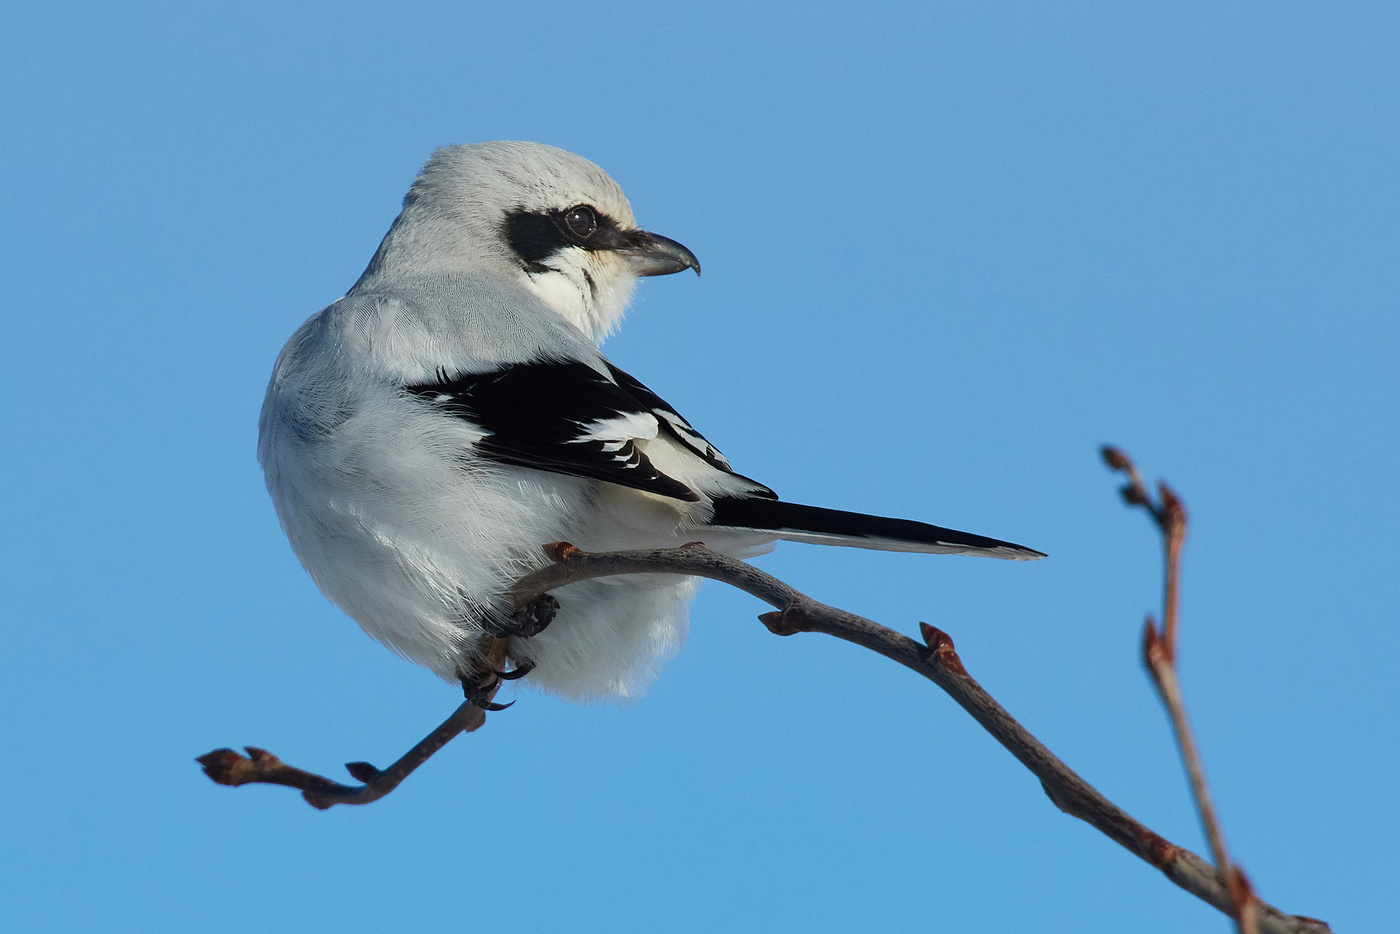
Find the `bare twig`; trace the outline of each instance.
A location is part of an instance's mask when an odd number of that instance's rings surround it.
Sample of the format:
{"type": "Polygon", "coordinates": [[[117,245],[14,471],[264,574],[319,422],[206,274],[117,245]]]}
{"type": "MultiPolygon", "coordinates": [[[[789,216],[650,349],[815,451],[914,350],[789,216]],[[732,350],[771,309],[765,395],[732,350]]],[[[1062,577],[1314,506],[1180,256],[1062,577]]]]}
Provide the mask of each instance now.
{"type": "MultiPolygon", "coordinates": [[[[774,634],[791,635],[800,632],[822,632],[868,648],[928,678],[944,690],[1040,780],[1048,796],[1064,812],[1084,820],[1164,873],[1172,882],[1233,917],[1236,905],[1224,877],[1202,858],[1165,840],[1117,807],[1045,748],[970,676],[946,633],[921,622],[924,645],[867,619],[818,602],[748,564],[705,549],[693,548],[588,554],[561,543],[546,549],[557,563],[526,575],[515,586],[516,606],[523,606],[537,595],[577,581],[623,574],[668,573],[698,576],[721,581],[742,590],[778,608],[758,618],[774,634]]],[[[1261,901],[1256,903],[1259,929],[1270,934],[1322,934],[1331,930],[1323,921],[1287,914],[1261,901]]]]}
{"type": "Polygon", "coordinates": [[[1244,871],[1233,864],[1228,854],[1222,828],[1211,797],[1202,759],[1190,726],[1175,665],[1178,631],[1179,559],[1188,524],[1187,513],[1181,500],[1167,484],[1159,482],[1156,502],[1147,492],[1132,460],[1124,451],[1105,445],[1100,452],[1109,467],[1126,475],[1129,481],[1120,491],[1125,501],[1148,512],[1162,534],[1165,565],[1163,607],[1163,625],[1159,628],[1151,615],[1146,618],[1143,639],[1143,657],[1168,713],[1189,779],[1199,815],[1217,866],[1228,887],[1232,901],[1232,915],[1241,934],[1254,934],[1257,924],[1256,897],[1244,871]]]}
{"type": "Polygon", "coordinates": [[[485,711],[468,701],[458,707],[450,717],[387,769],[379,770],[367,762],[347,762],[346,768],[354,778],[365,783],[360,786],[347,786],[313,773],[287,765],[270,752],[256,747],[246,747],[246,757],[227,747],[196,757],[207,775],[217,783],[234,786],[253,783],[284,785],[302,790],[305,800],[318,809],[327,809],[336,804],[360,805],[370,803],[390,793],[410,774],[459,733],[473,732],[485,723],[485,711]]]}

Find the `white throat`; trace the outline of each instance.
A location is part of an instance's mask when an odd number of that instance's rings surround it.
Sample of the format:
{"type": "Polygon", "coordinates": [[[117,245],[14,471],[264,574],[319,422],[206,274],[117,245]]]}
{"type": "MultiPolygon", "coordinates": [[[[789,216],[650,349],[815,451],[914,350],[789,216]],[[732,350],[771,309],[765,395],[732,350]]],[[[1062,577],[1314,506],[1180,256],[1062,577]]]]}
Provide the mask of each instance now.
{"type": "Polygon", "coordinates": [[[537,272],[521,271],[521,282],[545,304],[576,327],[597,344],[601,344],[621,322],[635,288],[636,276],[612,255],[591,253],[580,250],[567,250],[550,258],[549,269],[537,272]]]}

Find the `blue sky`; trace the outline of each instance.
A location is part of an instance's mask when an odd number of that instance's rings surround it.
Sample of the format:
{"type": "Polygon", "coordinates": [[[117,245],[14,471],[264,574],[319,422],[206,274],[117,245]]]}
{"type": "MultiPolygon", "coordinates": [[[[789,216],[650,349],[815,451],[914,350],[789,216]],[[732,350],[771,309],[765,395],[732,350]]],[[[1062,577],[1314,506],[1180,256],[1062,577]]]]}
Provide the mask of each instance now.
{"type": "Polygon", "coordinates": [[[622,182],[642,223],[693,248],[706,275],[648,281],[609,354],[687,414],[736,464],[791,499],[916,518],[1027,543],[1052,556],[1035,565],[786,546],[760,564],[819,598],[913,633],[922,619],[950,631],[972,673],[1055,751],[1128,811],[1179,844],[1203,848],[1165,722],[1135,654],[1142,616],[1157,603],[1159,559],[1148,522],[1121,507],[1095,447],[1112,440],[1183,493],[1194,519],[1185,557],[1182,675],[1232,846],[1267,899],[1348,930],[1380,929],[1396,874],[1398,548],[1399,16],[1389,4],[975,3],[863,5],[244,4],[26,4],[0,12],[0,267],[3,302],[0,721],[8,761],[0,782],[0,922],[14,931],[221,931],[254,919],[262,930],[747,931],[1226,931],[1227,922],[1046,800],[1033,778],[930,684],[867,652],[815,635],[775,640],[754,621],[755,601],[707,584],[693,610],[691,643],[637,705],[578,707],[529,693],[373,807],[316,813],[285,789],[214,787],[191,760],[213,746],[256,744],[330,775],[346,760],[389,761],[458,703],[458,693],[379,648],[314,590],[280,534],[254,458],[257,410],[275,354],[298,322],[348,289],[374,250],[416,169],[436,145],[504,137],[545,141],[589,156],[622,182]]]}

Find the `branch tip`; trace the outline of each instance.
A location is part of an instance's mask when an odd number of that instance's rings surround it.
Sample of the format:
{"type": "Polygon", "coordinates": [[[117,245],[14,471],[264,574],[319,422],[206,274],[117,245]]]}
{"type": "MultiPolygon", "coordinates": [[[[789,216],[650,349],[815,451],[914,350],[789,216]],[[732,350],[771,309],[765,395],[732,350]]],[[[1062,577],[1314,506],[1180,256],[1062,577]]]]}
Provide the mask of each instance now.
{"type": "Polygon", "coordinates": [[[1132,461],[1126,453],[1117,447],[1105,444],[1101,446],[1100,451],[1101,458],[1109,468],[1117,471],[1126,472],[1133,469],[1132,461]]]}
{"type": "MultiPolygon", "coordinates": [[[[1101,452],[1107,464],[1127,474],[1129,481],[1119,492],[1128,504],[1141,506],[1151,515],[1161,534],[1165,565],[1162,624],[1160,628],[1151,614],[1147,616],[1143,632],[1142,655],[1167,711],[1205,833],[1211,846],[1218,872],[1229,899],[1229,912],[1235,920],[1240,934],[1256,934],[1262,908],[1245,873],[1230,860],[1219,818],[1212,803],[1202,761],[1190,726],[1174,664],[1178,632],[1180,555],[1189,519],[1183,500],[1165,481],[1158,481],[1155,503],[1147,492],[1134,465],[1124,452],[1105,447],[1101,452]]],[[[1148,839],[1143,831],[1144,854],[1157,866],[1157,851],[1172,846],[1160,838],[1148,839]]],[[[1271,926],[1277,918],[1267,917],[1271,926]]]]}
{"type": "Polygon", "coordinates": [[[233,749],[225,747],[210,752],[195,758],[206,775],[215,782],[220,784],[234,786],[242,783],[234,778],[239,762],[249,761],[233,749]]]}

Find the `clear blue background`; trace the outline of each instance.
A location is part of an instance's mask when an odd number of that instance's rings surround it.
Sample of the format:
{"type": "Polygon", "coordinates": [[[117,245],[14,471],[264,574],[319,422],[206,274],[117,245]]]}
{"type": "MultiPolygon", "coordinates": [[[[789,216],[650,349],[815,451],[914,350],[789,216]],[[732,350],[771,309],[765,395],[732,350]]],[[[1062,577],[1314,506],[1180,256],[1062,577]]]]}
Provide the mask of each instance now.
{"type": "Polygon", "coordinates": [[[630,707],[576,707],[530,692],[373,807],[316,813],[288,789],[215,787],[191,760],[212,747],[253,743],[331,775],[348,759],[387,763],[459,702],[458,693],[379,648],[314,591],[280,534],[254,459],[256,416],[273,357],[296,325],[355,281],[418,167],[436,145],[496,138],[544,140],[593,158],[623,183],[642,223],[695,249],[706,275],[649,281],[609,354],[688,414],[745,471],[802,501],[915,517],[1028,543],[1052,555],[1037,565],[785,546],[761,565],[820,598],[914,633],[921,618],[950,631],[971,671],[1060,755],[1136,816],[1180,844],[1203,847],[1165,721],[1136,657],[1141,618],[1158,601],[1158,546],[1146,519],[1122,508],[1094,449],[1113,440],[1180,489],[1194,516],[1185,562],[1183,676],[1231,843],[1266,898],[1353,932],[1393,923],[1397,821],[1397,468],[1400,20],[1392,4],[977,2],[869,6],[240,3],[11,4],[0,17],[0,278],[3,282],[0,723],[0,927],[29,931],[372,931],[1227,931],[1227,921],[1046,800],[1035,780],[935,688],[885,660],[822,636],[775,639],[754,622],[755,601],[709,584],[695,605],[691,643],[644,700],[630,707]]]}

